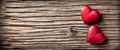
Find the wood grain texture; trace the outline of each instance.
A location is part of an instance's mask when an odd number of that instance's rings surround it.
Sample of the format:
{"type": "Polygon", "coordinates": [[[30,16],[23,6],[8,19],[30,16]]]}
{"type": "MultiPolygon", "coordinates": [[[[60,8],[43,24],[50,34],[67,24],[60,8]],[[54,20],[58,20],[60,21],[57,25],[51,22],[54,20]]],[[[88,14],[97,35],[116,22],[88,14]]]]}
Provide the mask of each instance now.
{"type": "Polygon", "coordinates": [[[36,49],[47,48],[58,49],[58,48],[63,50],[64,49],[120,49],[119,46],[120,48],[120,8],[119,6],[120,4],[118,0],[109,0],[111,1],[103,0],[4,0],[4,3],[2,0],[3,6],[1,3],[1,7],[3,7],[1,11],[1,16],[0,20],[1,26],[0,30],[1,34],[0,38],[2,43],[1,48],[13,49],[17,48],[29,50],[30,49],[36,49]],[[81,18],[80,9],[81,9],[83,5],[91,5],[89,6],[93,9],[97,9],[100,12],[101,16],[100,20],[97,22],[96,23],[99,27],[101,31],[105,34],[106,38],[106,41],[103,43],[105,44],[97,45],[90,44],[85,41],[86,39],[86,34],[87,30],[90,25],[83,24],[82,20],[81,22],[81,18]],[[70,29],[71,28],[73,29],[72,33],[70,29]],[[75,36],[70,36],[73,35],[75,36]]]}

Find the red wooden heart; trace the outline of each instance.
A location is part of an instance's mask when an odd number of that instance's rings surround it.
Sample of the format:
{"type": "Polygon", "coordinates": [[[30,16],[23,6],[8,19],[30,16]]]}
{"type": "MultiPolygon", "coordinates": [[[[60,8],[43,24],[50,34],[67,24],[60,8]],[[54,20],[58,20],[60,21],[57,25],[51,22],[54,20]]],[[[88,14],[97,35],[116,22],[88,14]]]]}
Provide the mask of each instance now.
{"type": "Polygon", "coordinates": [[[90,43],[98,44],[99,43],[103,43],[103,42],[105,38],[104,34],[100,32],[99,31],[97,26],[95,25],[94,25],[90,26],[90,28],[88,30],[87,37],[86,41],[90,43]]]}
{"type": "Polygon", "coordinates": [[[90,24],[94,22],[99,19],[99,12],[96,10],[91,10],[91,8],[87,5],[85,6],[83,6],[81,10],[81,14],[83,22],[85,23],[83,24],[90,24]]]}

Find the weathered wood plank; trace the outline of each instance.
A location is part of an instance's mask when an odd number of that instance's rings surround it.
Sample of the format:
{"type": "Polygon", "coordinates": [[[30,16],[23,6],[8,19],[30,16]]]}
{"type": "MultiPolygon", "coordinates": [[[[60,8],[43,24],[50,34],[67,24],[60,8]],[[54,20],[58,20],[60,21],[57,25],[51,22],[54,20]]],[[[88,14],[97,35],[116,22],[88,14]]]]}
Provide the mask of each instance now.
{"type": "MultiPolygon", "coordinates": [[[[8,8],[8,9],[6,9],[6,12],[38,12],[38,11],[44,11],[45,9],[46,11],[51,11],[52,10],[52,11],[57,11],[57,10],[55,10],[57,8],[49,7],[49,8],[48,7],[31,7],[31,8],[8,8]],[[51,9],[50,9],[51,8],[51,9]]],[[[107,7],[105,6],[98,5],[98,6],[91,6],[93,8],[98,10],[104,10],[105,9],[107,10],[107,9],[117,10],[120,9],[119,7],[116,6],[110,6],[108,5],[107,7]],[[102,7],[102,8],[101,8],[102,7]]],[[[74,10],[76,11],[80,9],[80,7],[82,7],[82,6],[74,6],[73,9],[72,6],[71,7],[68,7],[69,9],[74,10]]],[[[61,9],[62,7],[60,7],[61,9]]],[[[58,8],[59,8],[59,7],[58,8]]]]}
{"type": "Polygon", "coordinates": [[[110,1],[104,0],[83,0],[44,0],[22,0],[5,0],[8,1],[4,3],[5,5],[6,6],[1,6],[3,10],[1,10],[3,17],[2,16],[0,20],[1,26],[0,30],[2,37],[1,35],[0,41],[1,39],[3,43],[1,43],[3,48],[16,48],[27,49],[31,49],[50,48],[57,49],[55,48],[69,49],[120,49],[120,33],[120,21],[120,10],[119,6],[120,4],[118,0],[108,0],[110,1]],[[101,32],[102,31],[108,39],[107,42],[103,42],[106,44],[98,45],[93,45],[86,42],[85,42],[87,30],[90,25],[86,25],[82,23],[81,17],[80,10],[83,5],[90,5],[92,9],[96,9],[100,12],[102,19],[101,17],[101,21],[96,23],[99,27],[101,32]],[[75,33],[69,31],[70,29],[70,27],[75,30],[75,33]],[[67,36],[72,33],[75,36],[67,36]]]}

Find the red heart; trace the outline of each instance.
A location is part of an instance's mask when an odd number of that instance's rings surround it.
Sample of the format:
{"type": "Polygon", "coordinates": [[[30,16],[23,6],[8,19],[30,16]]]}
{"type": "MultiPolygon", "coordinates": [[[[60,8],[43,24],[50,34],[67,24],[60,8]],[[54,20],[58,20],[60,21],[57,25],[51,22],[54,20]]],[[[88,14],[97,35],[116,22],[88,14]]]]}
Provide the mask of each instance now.
{"type": "Polygon", "coordinates": [[[98,31],[98,27],[95,25],[94,25],[90,26],[90,28],[88,30],[87,37],[86,41],[90,43],[98,44],[99,43],[103,43],[103,42],[105,38],[104,34],[98,31]]]}
{"type": "Polygon", "coordinates": [[[81,14],[83,22],[85,23],[83,24],[90,24],[94,22],[99,19],[99,12],[96,10],[91,10],[91,8],[87,5],[85,6],[83,6],[81,10],[81,14]]]}

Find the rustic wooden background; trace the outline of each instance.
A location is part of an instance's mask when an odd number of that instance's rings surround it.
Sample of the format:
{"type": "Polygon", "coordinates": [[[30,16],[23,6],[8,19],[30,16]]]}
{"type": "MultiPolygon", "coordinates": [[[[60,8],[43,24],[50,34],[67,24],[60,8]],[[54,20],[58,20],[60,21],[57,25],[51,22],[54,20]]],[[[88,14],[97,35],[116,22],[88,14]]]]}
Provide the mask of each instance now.
{"type": "Polygon", "coordinates": [[[27,50],[40,49],[57,49],[61,50],[66,49],[120,49],[120,6],[119,0],[80,0],[0,0],[0,12],[1,10],[0,17],[0,48],[3,49],[23,49],[27,50]],[[99,27],[101,31],[105,34],[106,38],[105,42],[103,44],[97,45],[90,44],[85,42],[86,37],[86,33],[89,26],[90,25],[83,24],[83,22],[81,20],[80,14],[80,10],[83,5],[91,5],[89,6],[93,9],[97,9],[100,12],[101,16],[100,20],[97,22],[96,23],[99,27]]]}

